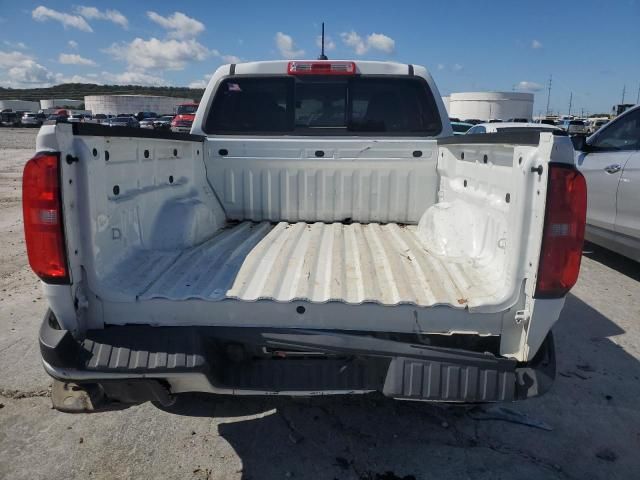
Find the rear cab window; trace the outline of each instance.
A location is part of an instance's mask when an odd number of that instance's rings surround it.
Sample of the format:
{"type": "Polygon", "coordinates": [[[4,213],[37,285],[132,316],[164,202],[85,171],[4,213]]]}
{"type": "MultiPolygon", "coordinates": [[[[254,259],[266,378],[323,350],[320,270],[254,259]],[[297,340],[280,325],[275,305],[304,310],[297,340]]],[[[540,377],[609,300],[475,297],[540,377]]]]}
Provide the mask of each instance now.
{"type": "Polygon", "coordinates": [[[405,77],[383,76],[330,77],[316,76],[303,78],[290,76],[234,76],[223,80],[217,90],[204,125],[204,131],[209,134],[238,135],[243,134],[304,135],[399,136],[435,136],[441,132],[442,126],[437,106],[426,81],[419,77],[405,77]]]}

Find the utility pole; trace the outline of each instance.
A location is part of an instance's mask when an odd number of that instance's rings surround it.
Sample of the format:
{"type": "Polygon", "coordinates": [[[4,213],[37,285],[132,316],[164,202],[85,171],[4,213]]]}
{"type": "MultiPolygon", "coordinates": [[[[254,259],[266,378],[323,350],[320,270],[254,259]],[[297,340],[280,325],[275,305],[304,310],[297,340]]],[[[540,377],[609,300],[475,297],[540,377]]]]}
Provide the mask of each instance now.
{"type": "Polygon", "coordinates": [[[640,104],[640,84],[639,84],[637,96],[636,100],[636,104],[640,104]]]}
{"type": "Polygon", "coordinates": [[[623,85],[622,96],[621,104],[624,104],[625,98],[626,89],[626,85],[623,85]]]}
{"type": "Polygon", "coordinates": [[[549,113],[550,98],[552,82],[552,77],[551,73],[549,78],[548,85],[548,93],[546,109],[546,115],[548,116],[550,112],[549,113]]]}
{"type": "Polygon", "coordinates": [[[568,116],[572,115],[571,114],[572,102],[572,91],[570,94],[569,107],[568,112],[568,116]]]}

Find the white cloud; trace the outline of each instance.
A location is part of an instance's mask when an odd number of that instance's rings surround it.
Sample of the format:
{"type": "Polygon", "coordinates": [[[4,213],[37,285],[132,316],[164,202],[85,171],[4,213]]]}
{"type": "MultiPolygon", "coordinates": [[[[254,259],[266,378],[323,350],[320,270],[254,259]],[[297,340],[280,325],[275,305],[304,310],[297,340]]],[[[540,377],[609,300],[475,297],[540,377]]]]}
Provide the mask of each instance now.
{"type": "Polygon", "coordinates": [[[276,32],[275,39],[276,45],[280,53],[283,58],[295,58],[303,56],[305,53],[305,51],[301,49],[296,49],[296,47],[293,38],[289,35],[285,34],[281,32],[276,32]]]}
{"type": "Polygon", "coordinates": [[[11,42],[7,40],[5,40],[4,39],[3,44],[11,48],[15,48],[25,50],[28,48],[23,42],[11,42]]]}
{"type": "Polygon", "coordinates": [[[80,75],[65,76],[59,73],[55,73],[36,62],[35,58],[22,52],[16,51],[0,51],[0,86],[23,88],[44,87],[60,83],[85,83],[108,84],[165,86],[171,83],[161,77],[137,71],[127,71],[120,73],[113,73],[104,71],[99,74],[95,73],[80,75]]]}
{"type": "MultiPolygon", "coordinates": [[[[329,36],[325,36],[325,51],[331,51],[335,49],[336,45],[332,38],[329,36]]],[[[316,46],[319,48],[323,47],[322,46],[322,38],[319,34],[316,38],[316,46]]]]}
{"type": "Polygon", "coordinates": [[[125,29],[128,29],[128,19],[121,13],[117,10],[112,10],[108,9],[104,11],[100,11],[97,7],[78,6],[75,11],[86,19],[91,19],[106,20],[118,25],[125,29]]]}
{"type": "MultiPolygon", "coordinates": [[[[207,87],[209,81],[213,74],[213,72],[203,76],[203,78],[193,81],[188,84],[189,88],[196,88],[203,89],[207,87]]],[[[241,63],[242,59],[234,55],[222,55],[216,52],[214,56],[218,57],[225,63],[241,63]]]]}
{"type": "Polygon", "coordinates": [[[354,31],[353,30],[349,32],[344,32],[341,34],[341,38],[344,44],[353,49],[356,55],[364,55],[371,49],[380,51],[389,54],[395,50],[395,40],[388,36],[380,33],[373,33],[364,38],[354,31]]]}
{"type": "Polygon", "coordinates": [[[140,72],[130,71],[126,71],[126,72],[115,74],[107,72],[102,72],[101,77],[105,83],[111,84],[130,85],[139,85],[162,86],[170,85],[164,78],[140,72]]]}
{"type": "Polygon", "coordinates": [[[206,88],[208,84],[208,80],[206,79],[200,79],[202,80],[197,80],[190,83],[188,85],[189,88],[198,89],[202,89],[206,88]]]}
{"type": "Polygon", "coordinates": [[[197,20],[188,16],[181,12],[174,12],[171,16],[164,17],[153,11],[147,11],[147,17],[151,20],[167,30],[170,38],[184,39],[196,37],[205,30],[204,24],[197,20]]]}
{"type": "Polygon", "coordinates": [[[454,72],[458,72],[462,71],[464,68],[463,64],[456,63],[452,65],[448,65],[440,63],[441,64],[438,64],[436,68],[440,71],[449,70],[454,72]]]}
{"type": "Polygon", "coordinates": [[[55,75],[45,67],[32,60],[30,60],[18,66],[9,69],[7,73],[7,77],[12,85],[13,84],[25,87],[49,86],[55,79],[55,75]]]}
{"type": "Polygon", "coordinates": [[[82,16],[63,13],[43,6],[39,6],[32,11],[32,18],[37,21],[44,22],[50,20],[58,21],[63,25],[65,29],[69,27],[78,29],[87,32],[94,32],[90,26],[82,16]]]}
{"type": "Polygon", "coordinates": [[[544,86],[538,83],[529,81],[522,81],[515,85],[516,90],[523,90],[531,92],[535,92],[540,91],[544,88],[544,86]]]}
{"type": "Polygon", "coordinates": [[[49,86],[55,79],[55,75],[45,67],[36,62],[34,58],[21,52],[17,51],[8,52],[0,51],[0,81],[0,85],[17,88],[49,86]]]}
{"type": "Polygon", "coordinates": [[[378,50],[389,54],[393,52],[395,48],[395,40],[388,36],[383,34],[377,33],[371,33],[367,38],[367,44],[370,48],[378,50]]]}
{"type": "Polygon", "coordinates": [[[98,80],[97,74],[93,74],[81,75],[75,74],[68,77],[61,75],[56,75],[56,83],[84,83],[101,84],[98,80]]]}
{"type": "Polygon", "coordinates": [[[533,39],[531,44],[531,48],[535,49],[539,49],[543,47],[543,44],[539,41],[535,39],[533,39]]]}
{"type": "Polygon", "coordinates": [[[210,80],[214,73],[215,72],[213,72],[203,76],[201,79],[195,80],[188,84],[189,89],[190,88],[197,88],[202,89],[206,88],[210,80]]]}
{"type": "Polygon", "coordinates": [[[242,62],[241,58],[234,55],[222,55],[221,58],[225,63],[233,64],[242,62]]]}
{"type": "Polygon", "coordinates": [[[83,57],[77,54],[67,54],[61,53],[58,59],[59,63],[64,64],[75,65],[94,66],[98,65],[93,60],[83,57]]]}
{"type": "Polygon", "coordinates": [[[68,46],[73,49],[77,49],[78,47],[78,43],[75,41],[72,40],[68,41],[68,46]]]}
{"type": "Polygon", "coordinates": [[[208,49],[194,39],[178,41],[174,39],[170,40],[161,40],[154,38],[147,40],[136,38],[129,43],[113,43],[105,52],[120,60],[126,61],[131,71],[139,71],[147,69],[183,70],[190,61],[201,61],[212,55],[219,55],[218,51],[208,49]]]}
{"type": "Polygon", "coordinates": [[[354,49],[354,50],[357,55],[364,55],[368,50],[367,46],[361,37],[354,31],[341,33],[341,37],[344,44],[354,49]]]}
{"type": "Polygon", "coordinates": [[[29,56],[22,52],[15,51],[11,52],[0,51],[0,68],[8,68],[19,65],[23,62],[33,59],[29,56]]]}
{"type": "Polygon", "coordinates": [[[61,75],[56,76],[57,83],[89,83],[102,85],[106,84],[127,85],[139,85],[162,86],[169,85],[169,82],[162,78],[138,72],[133,72],[113,73],[104,71],[99,74],[75,75],[66,77],[61,75]]]}

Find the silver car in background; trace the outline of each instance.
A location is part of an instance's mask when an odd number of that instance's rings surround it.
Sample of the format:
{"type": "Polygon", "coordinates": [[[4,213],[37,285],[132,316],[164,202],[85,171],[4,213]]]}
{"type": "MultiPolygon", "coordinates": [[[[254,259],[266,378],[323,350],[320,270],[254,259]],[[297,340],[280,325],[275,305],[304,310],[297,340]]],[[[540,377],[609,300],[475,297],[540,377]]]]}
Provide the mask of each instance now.
{"type": "Polygon", "coordinates": [[[588,135],[588,127],[585,121],[581,120],[563,120],[559,126],[564,129],[569,135],[588,135]]]}
{"type": "Polygon", "coordinates": [[[20,122],[23,126],[27,127],[40,127],[46,119],[46,115],[42,113],[25,112],[21,117],[20,122]]]}
{"type": "Polygon", "coordinates": [[[154,123],[155,123],[156,118],[147,118],[140,121],[139,122],[139,127],[141,128],[150,129],[154,129],[155,127],[154,123]]]}
{"type": "Polygon", "coordinates": [[[587,216],[586,239],[601,246],[615,251],[636,261],[640,261],[640,105],[626,111],[609,122],[588,138],[578,136],[572,138],[576,149],[576,165],[583,174],[587,183],[587,216]]]}
{"type": "Polygon", "coordinates": [[[478,134],[503,132],[509,132],[526,129],[542,132],[562,132],[561,128],[551,125],[536,123],[508,122],[497,123],[491,122],[477,124],[468,130],[467,130],[466,134],[478,134]]]}

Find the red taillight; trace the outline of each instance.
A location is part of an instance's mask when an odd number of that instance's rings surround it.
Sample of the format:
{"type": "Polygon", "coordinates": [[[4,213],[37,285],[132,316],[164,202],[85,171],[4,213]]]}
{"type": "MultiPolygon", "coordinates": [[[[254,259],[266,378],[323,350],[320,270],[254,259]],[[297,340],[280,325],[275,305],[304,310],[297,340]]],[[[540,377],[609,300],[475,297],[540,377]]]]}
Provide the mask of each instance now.
{"type": "Polygon", "coordinates": [[[541,254],[539,264],[535,298],[558,298],[564,296],[573,286],[577,280],[579,272],[584,238],[587,202],[587,192],[585,178],[573,166],[561,164],[550,164],[549,167],[546,208],[541,254]]]}
{"type": "Polygon", "coordinates": [[[356,64],[353,62],[343,62],[321,61],[316,62],[312,61],[292,61],[288,63],[288,74],[293,75],[355,75],[356,71],[356,64]]]}
{"type": "Polygon", "coordinates": [[[60,186],[59,153],[40,153],[26,163],[23,175],[23,211],[26,245],[30,265],[34,272],[45,282],[60,284],[69,282],[64,235],[63,231],[60,186]]]}

